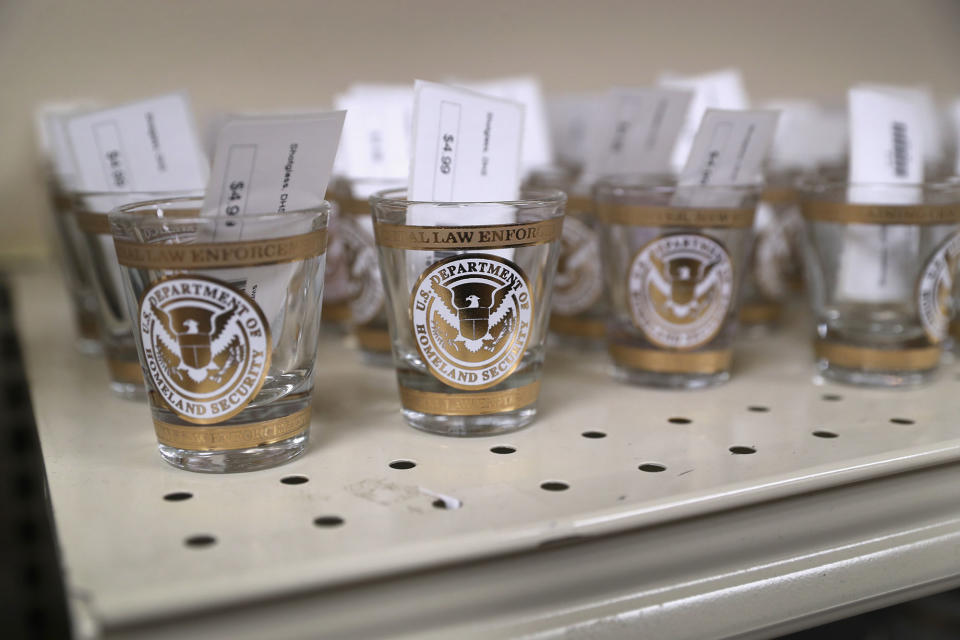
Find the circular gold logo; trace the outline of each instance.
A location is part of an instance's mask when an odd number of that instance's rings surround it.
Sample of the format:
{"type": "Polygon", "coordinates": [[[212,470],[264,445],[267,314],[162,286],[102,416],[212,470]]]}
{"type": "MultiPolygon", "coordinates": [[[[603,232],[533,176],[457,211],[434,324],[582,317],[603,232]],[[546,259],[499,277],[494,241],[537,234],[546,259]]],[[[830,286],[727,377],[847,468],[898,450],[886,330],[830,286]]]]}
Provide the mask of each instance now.
{"type": "Polygon", "coordinates": [[[324,276],[324,289],[323,296],[325,305],[334,305],[347,303],[351,297],[350,268],[348,257],[348,252],[341,229],[347,216],[338,215],[330,217],[328,243],[327,247],[324,276]]]}
{"type": "Polygon", "coordinates": [[[791,266],[792,254],[786,225],[783,216],[779,216],[773,206],[762,201],[758,207],[755,222],[751,266],[754,280],[760,293],[769,300],[781,300],[786,296],[789,286],[788,279],[791,266]]]}
{"type": "Polygon", "coordinates": [[[552,303],[553,310],[562,315],[576,315],[592,307],[603,292],[603,282],[600,268],[599,245],[597,234],[585,223],[573,217],[567,217],[564,221],[560,246],[560,254],[554,284],[552,303]]]}
{"type": "Polygon", "coordinates": [[[693,349],[710,341],[720,329],[731,304],[733,286],[732,265],[728,254],[720,244],[707,236],[696,234],[676,234],[658,238],[646,245],[634,258],[629,269],[627,282],[629,306],[634,324],[656,345],[676,349],[693,349]]]}
{"type": "Polygon", "coordinates": [[[947,239],[927,262],[919,279],[917,287],[917,306],[920,319],[928,338],[934,343],[940,342],[946,337],[950,320],[954,310],[953,296],[954,276],[960,256],[960,233],[955,233],[947,239]]]}
{"type": "Polygon", "coordinates": [[[444,383],[455,388],[477,390],[494,386],[509,376],[519,364],[525,352],[532,328],[533,306],[529,284],[523,271],[515,263],[494,255],[478,253],[453,256],[436,263],[424,271],[412,293],[411,308],[414,336],[419,353],[433,375],[444,383]]]}
{"type": "Polygon", "coordinates": [[[265,379],[271,356],[269,325],[256,302],[227,284],[209,277],[192,275],[171,277],[152,284],[141,297],[139,312],[139,332],[149,376],[156,391],[178,416],[191,423],[208,424],[224,421],[242,411],[259,391],[265,379]]]}
{"type": "Polygon", "coordinates": [[[384,293],[380,273],[371,217],[351,216],[340,220],[338,231],[344,256],[344,291],[350,305],[352,323],[363,325],[374,319],[381,308],[384,300],[384,293]]]}

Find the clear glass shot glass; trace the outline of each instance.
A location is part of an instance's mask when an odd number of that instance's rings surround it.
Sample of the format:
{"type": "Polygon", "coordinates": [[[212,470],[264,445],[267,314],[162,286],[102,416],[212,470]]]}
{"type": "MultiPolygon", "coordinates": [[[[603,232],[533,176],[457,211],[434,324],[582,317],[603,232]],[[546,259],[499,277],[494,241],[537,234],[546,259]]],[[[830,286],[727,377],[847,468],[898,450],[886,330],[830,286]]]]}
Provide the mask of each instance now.
{"type": "Polygon", "coordinates": [[[616,378],[626,383],[665,388],[690,389],[713,386],[729,379],[732,360],[732,348],[738,324],[739,298],[756,206],[760,193],[760,187],[681,187],[663,183],[662,178],[627,176],[602,179],[595,188],[596,214],[601,226],[601,252],[611,307],[607,328],[607,339],[616,378]]]}
{"type": "Polygon", "coordinates": [[[802,281],[802,257],[803,223],[798,192],[793,188],[780,182],[765,187],[758,207],[754,225],[753,241],[750,248],[739,316],[741,326],[773,328],[781,322],[784,305],[802,281]]]}
{"type": "Polygon", "coordinates": [[[77,350],[86,355],[98,355],[102,353],[97,323],[97,303],[95,291],[90,278],[91,269],[85,260],[86,254],[83,236],[72,213],[73,203],[67,191],[51,172],[46,182],[53,232],[52,236],[53,246],[70,302],[73,315],[77,350]]]}
{"type": "Polygon", "coordinates": [[[329,205],[281,214],[245,215],[241,218],[198,215],[202,202],[200,198],[175,198],[120,206],[109,218],[122,275],[126,307],[134,322],[133,334],[146,385],[161,458],[185,470],[217,473],[256,470],[283,463],[304,451],[309,433],[311,401],[319,335],[329,205]]]}
{"type": "Polygon", "coordinates": [[[96,324],[110,378],[110,389],[118,396],[132,400],[144,400],[146,389],[137,356],[130,317],[124,303],[121,271],[117,261],[108,216],[113,209],[134,202],[197,195],[194,191],[164,193],[154,192],[75,192],[70,195],[73,205],[72,216],[82,238],[82,265],[92,286],[95,302],[96,324]]]}
{"type": "Polygon", "coordinates": [[[332,283],[340,291],[347,307],[347,326],[366,363],[379,366],[392,366],[393,362],[390,336],[386,316],[383,283],[380,273],[375,240],[373,219],[369,197],[378,191],[400,188],[406,180],[366,179],[339,178],[331,186],[330,192],[339,207],[334,241],[340,254],[337,274],[328,274],[328,287],[332,283]]]}
{"type": "Polygon", "coordinates": [[[517,202],[408,202],[405,190],[384,191],[371,197],[389,328],[403,414],[409,424],[424,431],[451,436],[499,435],[528,425],[536,415],[543,366],[551,293],[559,251],[565,195],[558,191],[524,191],[517,202]]]}
{"type": "Polygon", "coordinates": [[[554,280],[550,326],[553,341],[562,346],[584,349],[602,349],[604,345],[605,324],[609,306],[605,294],[600,251],[598,223],[593,213],[594,205],[591,194],[591,185],[578,182],[575,173],[561,168],[547,168],[533,171],[527,183],[530,188],[558,189],[568,194],[556,276],[554,280]]]}
{"type": "Polygon", "coordinates": [[[801,193],[807,240],[807,285],[816,324],[814,347],[818,371],[827,379],[865,386],[898,387],[922,384],[934,377],[953,314],[957,264],[960,254],[960,182],[937,182],[920,185],[854,184],[812,178],[801,183],[801,193]]]}

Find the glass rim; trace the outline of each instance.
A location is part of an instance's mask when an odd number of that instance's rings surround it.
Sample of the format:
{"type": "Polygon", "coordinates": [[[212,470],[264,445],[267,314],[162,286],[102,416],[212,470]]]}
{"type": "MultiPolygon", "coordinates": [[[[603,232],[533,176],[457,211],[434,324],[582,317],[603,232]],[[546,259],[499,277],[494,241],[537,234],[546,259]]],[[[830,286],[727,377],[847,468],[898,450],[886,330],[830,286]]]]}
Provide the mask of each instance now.
{"type": "Polygon", "coordinates": [[[855,182],[847,180],[840,180],[830,177],[809,174],[798,177],[794,184],[795,188],[806,193],[825,192],[853,187],[892,189],[919,189],[929,190],[944,189],[960,189],[960,176],[954,176],[940,177],[919,183],[887,182],[855,182]]]}
{"type": "Polygon", "coordinates": [[[278,220],[291,217],[305,218],[325,214],[330,215],[332,205],[328,200],[324,200],[314,207],[283,212],[274,212],[258,214],[245,213],[241,216],[230,216],[224,214],[212,215],[172,215],[168,217],[163,215],[155,215],[163,205],[182,204],[188,202],[198,201],[202,204],[202,194],[198,195],[181,196],[133,202],[117,207],[108,214],[110,222],[124,223],[172,222],[183,223],[194,221],[214,222],[224,220],[236,220],[240,217],[244,220],[269,221],[274,219],[278,220]]]}
{"type": "Polygon", "coordinates": [[[668,193],[684,188],[694,188],[709,191],[740,192],[747,193],[764,190],[766,182],[761,182],[742,185],[680,185],[677,181],[677,176],[672,174],[658,173],[629,173],[627,174],[615,174],[600,176],[593,184],[593,192],[598,193],[604,190],[622,189],[627,190],[640,190],[648,192],[661,192],[668,193]]]}
{"type": "Polygon", "coordinates": [[[94,190],[70,189],[66,190],[67,195],[75,197],[101,197],[137,195],[152,196],[157,196],[156,198],[150,197],[142,199],[145,201],[162,199],[169,196],[190,198],[201,197],[205,194],[205,189],[201,188],[195,189],[177,189],[163,190],[149,189],[141,190],[137,189],[108,191],[102,190],[94,190]]]}
{"type": "Polygon", "coordinates": [[[404,198],[393,197],[397,194],[406,194],[408,188],[397,188],[378,191],[369,197],[372,206],[378,204],[396,207],[405,207],[415,205],[426,205],[436,207],[465,207],[496,206],[511,206],[521,208],[533,208],[554,206],[564,204],[567,200],[567,195],[563,190],[555,189],[521,188],[521,196],[527,194],[534,197],[513,200],[491,201],[438,201],[408,200],[404,198]]]}

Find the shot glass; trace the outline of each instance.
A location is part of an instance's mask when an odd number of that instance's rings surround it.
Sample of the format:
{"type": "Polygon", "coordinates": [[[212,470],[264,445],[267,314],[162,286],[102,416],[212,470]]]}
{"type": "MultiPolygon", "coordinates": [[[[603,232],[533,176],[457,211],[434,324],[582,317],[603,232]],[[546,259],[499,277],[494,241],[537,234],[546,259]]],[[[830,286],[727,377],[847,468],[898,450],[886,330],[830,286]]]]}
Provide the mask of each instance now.
{"type": "Polygon", "coordinates": [[[366,363],[381,366],[392,366],[393,362],[390,338],[384,304],[385,299],[382,279],[380,273],[369,196],[378,191],[399,188],[403,181],[379,179],[353,179],[343,178],[334,182],[330,190],[338,206],[339,216],[337,222],[336,237],[341,253],[340,267],[335,281],[347,305],[347,323],[349,330],[366,363]]]}
{"type": "Polygon", "coordinates": [[[53,230],[52,242],[56,257],[71,304],[76,335],[75,345],[80,352],[89,355],[100,355],[102,352],[97,325],[96,309],[97,305],[95,292],[90,277],[90,267],[84,262],[85,252],[83,237],[72,214],[72,202],[64,187],[53,175],[49,175],[46,183],[53,230]]]}
{"type": "Polygon", "coordinates": [[[611,307],[607,328],[608,347],[614,364],[614,376],[624,382],[647,386],[683,389],[708,387],[729,380],[732,357],[732,348],[737,326],[739,294],[760,187],[697,187],[695,191],[643,177],[618,177],[599,181],[594,193],[601,230],[601,252],[611,307]]]}
{"type": "Polygon", "coordinates": [[[803,223],[797,190],[781,185],[766,188],[763,192],[756,214],[752,244],[749,252],[739,317],[741,325],[770,328],[779,324],[785,303],[802,279],[802,251],[803,223]]]}
{"type": "Polygon", "coordinates": [[[329,204],[284,214],[244,215],[238,226],[236,217],[198,215],[200,198],[177,198],[126,205],[117,209],[110,218],[129,316],[135,318],[133,334],[146,385],[161,457],[174,466],[191,471],[216,472],[250,471],[283,463],[304,451],[309,431],[312,392],[319,334],[329,204]]]}
{"type": "Polygon", "coordinates": [[[864,386],[899,387],[924,383],[934,377],[953,314],[954,285],[960,251],[960,183],[940,182],[916,185],[860,184],[813,179],[803,182],[801,192],[807,239],[807,283],[816,325],[814,344],[817,368],[824,378],[864,386]]]}
{"type": "Polygon", "coordinates": [[[345,334],[350,322],[349,268],[347,263],[348,255],[339,230],[342,217],[341,198],[336,197],[332,184],[326,196],[331,205],[328,221],[328,228],[323,308],[323,319],[322,332],[340,336],[345,334]]]}
{"type": "Polygon", "coordinates": [[[114,208],[133,202],[196,194],[188,192],[162,193],[140,192],[75,192],[71,194],[73,221],[82,239],[81,265],[86,278],[92,286],[97,331],[101,342],[110,378],[110,389],[119,396],[131,400],[142,400],[146,391],[132,331],[131,320],[124,302],[121,272],[114,247],[108,215],[114,208]]]}
{"type": "Polygon", "coordinates": [[[390,335],[404,418],[415,428],[442,435],[471,436],[502,434],[528,425],[536,416],[550,310],[550,297],[558,258],[565,197],[560,191],[524,191],[519,201],[455,203],[407,201],[403,190],[385,191],[371,197],[390,335]]]}
{"type": "Polygon", "coordinates": [[[559,168],[536,170],[527,183],[532,188],[560,189],[568,194],[556,276],[554,282],[550,328],[553,340],[560,345],[576,348],[602,349],[604,345],[605,323],[608,312],[600,254],[598,225],[593,213],[594,206],[589,185],[577,183],[575,173],[559,168]]]}

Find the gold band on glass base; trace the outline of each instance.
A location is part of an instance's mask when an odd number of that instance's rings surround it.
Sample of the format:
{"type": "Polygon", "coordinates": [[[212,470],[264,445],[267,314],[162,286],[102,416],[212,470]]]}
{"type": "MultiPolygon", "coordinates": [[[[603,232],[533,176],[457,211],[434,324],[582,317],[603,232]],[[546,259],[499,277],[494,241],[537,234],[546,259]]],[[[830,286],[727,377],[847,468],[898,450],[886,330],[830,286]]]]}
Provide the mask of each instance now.
{"type": "Polygon", "coordinates": [[[138,360],[130,361],[123,360],[107,359],[107,364],[111,378],[115,382],[127,383],[142,386],[145,384],[140,364],[138,360]]]}
{"type": "Polygon", "coordinates": [[[960,320],[954,320],[949,326],[949,332],[950,336],[954,338],[954,340],[960,340],[960,320]]]}
{"type": "Polygon", "coordinates": [[[322,317],[324,321],[336,323],[348,323],[351,317],[351,311],[349,303],[332,302],[330,303],[324,303],[322,309],[322,317]]]}
{"type": "Polygon", "coordinates": [[[420,391],[400,386],[401,404],[406,409],[427,414],[453,416],[475,416],[509,412],[529,406],[537,400],[540,388],[540,381],[520,387],[501,391],[468,393],[445,393],[420,391]]]}
{"type": "Polygon", "coordinates": [[[299,435],[307,430],[310,422],[311,408],[310,406],[288,416],[254,423],[226,426],[195,426],[175,425],[154,419],[155,431],[160,444],[180,449],[195,451],[220,451],[252,448],[272,444],[299,435]]]}
{"type": "Polygon", "coordinates": [[[782,308],[782,304],[775,302],[756,302],[752,303],[744,303],[741,307],[739,314],[739,321],[744,324],[749,325],[771,324],[779,321],[782,308]]]}
{"type": "Polygon", "coordinates": [[[359,326],[351,330],[357,339],[359,345],[363,350],[376,352],[390,353],[392,349],[392,345],[389,332],[383,329],[359,326]]]}
{"type": "Polygon", "coordinates": [[[85,310],[79,310],[77,313],[77,322],[79,334],[82,338],[94,340],[99,340],[99,332],[96,315],[92,312],[85,310]]]}
{"type": "Polygon", "coordinates": [[[930,370],[938,365],[941,351],[939,346],[896,349],[882,349],[854,346],[818,340],[813,344],[817,359],[827,360],[830,364],[850,369],[868,371],[896,371],[905,372],[930,370]]]}
{"type": "Polygon", "coordinates": [[[728,371],[732,361],[732,349],[712,351],[683,352],[638,348],[614,344],[609,347],[610,353],[615,363],[620,366],[659,373],[712,374],[728,371]]]}
{"type": "Polygon", "coordinates": [[[605,325],[603,321],[590,318],[586,318],[578,316],[564,316],[555,313],[551,315],[549,326],[550,330],[560,334],[592,339],[602,339],[605,335],[605,325]]]}

